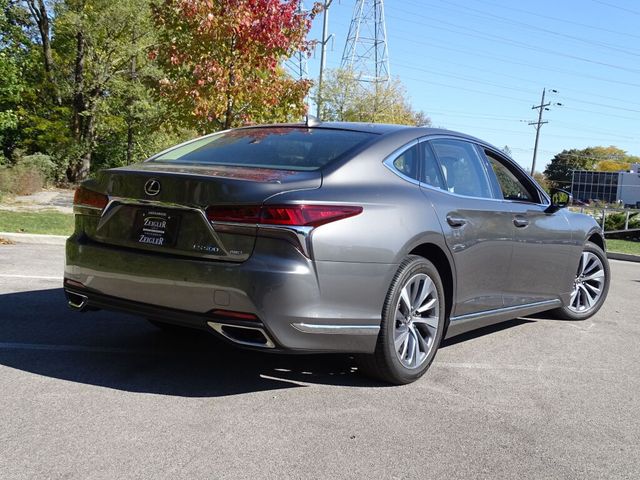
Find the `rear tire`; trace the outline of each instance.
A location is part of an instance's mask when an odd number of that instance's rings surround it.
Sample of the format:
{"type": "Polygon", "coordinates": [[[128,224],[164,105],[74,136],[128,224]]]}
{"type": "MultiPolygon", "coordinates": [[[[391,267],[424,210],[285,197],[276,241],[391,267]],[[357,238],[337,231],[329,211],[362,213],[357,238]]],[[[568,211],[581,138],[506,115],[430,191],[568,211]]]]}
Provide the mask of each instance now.
{"type": "Polygon", "coordinates": [[[584,320],[590,318],[600,309],[607,297],[610,281],[610,271],[608,262],[605,252],[597,245],[587,241],[579,262],[569,305],[551,311],[552,315],[560,319],[575,320],[584,320]]]}
{"type": "Polygon", "coordinates": [[[383,308],[381,325],[375,351],[372,355],[357,356],[360,368],[364,374],[397,385],[410,383],[420,378],[428,369],[434,358],[443,336],[446,315],[443,285],[436,267],[429,261],[422,257],[410,255],[401,263],[388,291],[383,308]]]}

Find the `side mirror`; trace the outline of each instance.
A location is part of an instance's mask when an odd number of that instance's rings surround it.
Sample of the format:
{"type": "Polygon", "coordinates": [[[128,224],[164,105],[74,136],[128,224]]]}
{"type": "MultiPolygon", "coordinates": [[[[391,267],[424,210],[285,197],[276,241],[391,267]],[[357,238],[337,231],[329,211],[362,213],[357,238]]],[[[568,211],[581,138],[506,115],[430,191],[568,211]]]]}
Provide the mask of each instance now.
{"type": "Polygon", "coordinates": [[[572,195],[568,191],[561,189],[553,188],[550,195],[551,197],[551,204],[546,210],[547,213],[553,213],[557,211],[562,208],[566,207],[572,203],[573,199],[572,195]]]}

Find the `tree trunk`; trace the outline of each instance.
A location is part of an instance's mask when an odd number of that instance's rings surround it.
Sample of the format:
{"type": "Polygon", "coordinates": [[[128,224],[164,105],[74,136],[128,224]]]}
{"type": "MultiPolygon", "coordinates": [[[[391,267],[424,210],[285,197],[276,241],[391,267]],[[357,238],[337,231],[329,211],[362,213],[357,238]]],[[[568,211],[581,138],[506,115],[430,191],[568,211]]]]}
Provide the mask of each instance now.
{"type": "Polygon", "coordinates": [[[67,172],[68,179],[72,182],[76,182],[85,179],[89,172],[91,160],[91,151],[93,147],[93,114],[87,114],[87,102],[84,90],[85,41],[83,32],[81,31],[76,34],[76,54],[74,72],[74,88],[73,92],[71,128],[76,143],[81,146],[82,152],[77,160],[73,164],[69,165],[67,172]]]}
{"type": "MultiPolygon", "coordinates": [[[[233,113],[234,103],[233,88],[235,85],[235,79],[234,64],[232,60],[229,66],[228,82],[227,91],[227,103],[226,107],[224,123],[223,127],[225,130],[231,128],[233,120],[233,113]]],[[[236,41],[235,36],[231,40],[231,51],[235,51],[236,41]]]]}
{"type": "MultiPolygon", "coordinates": [[[[134,122],[135,120],[132,111],[134,100],[133,95],[129,95],[127,102],[128,111],[127,120],[127,140],[126,163],[131,164],[133,160],[134,130],[134,122]]],[[[130,79],[133,83],[137,78],[137,72],[136,57],[132,56],[130,64],[130,79]]],[[[133,36],[134,42],[131,48],[135,47],[135,31],[133,36]]]]}
{"type": "Polygon", "coordinates": [[[50,24],[46,5],[44,0],[26,0],[27,5],[32,16],[38,28],[42,44],[43,56],[43,63],[47,85],[52,90],[55,102],[60,106],[61,100],[53,78],[53,58],[50,39],[50,24]]]}

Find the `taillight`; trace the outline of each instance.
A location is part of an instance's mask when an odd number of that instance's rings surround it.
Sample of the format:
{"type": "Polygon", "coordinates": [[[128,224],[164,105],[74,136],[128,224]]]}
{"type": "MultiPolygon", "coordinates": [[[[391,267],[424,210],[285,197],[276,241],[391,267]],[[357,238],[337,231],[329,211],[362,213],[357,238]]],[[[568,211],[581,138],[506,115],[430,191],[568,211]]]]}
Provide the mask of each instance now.
{"type": "Polygon", "coordinates": [[[106,207],[108,203],[108,198],[107,196],[93,191],[81,186],[82,187],[77,188],[74,195],[74,200],[73,202],[74,206],[95,208],[98,209],[102,209],[106,207]]]}
{"type": "Polygon", "coordinates": [[[246,223],[255,223],[271,225],[300,226],[309,226],[316,227],[334,221],[357,215],[363,211],[362,207],[356,206],[314,205],[272,205],[267,206],[219,206],[207,208],[207,217],[211,221],[246,223]]]}
{"type": "Polygon", "coordinates": [[[217,206],[215,207],[209,207],[206,212],[207,216],[210,221],[249,223],[258,223],[260,215],[260,206],[217,206]]]}

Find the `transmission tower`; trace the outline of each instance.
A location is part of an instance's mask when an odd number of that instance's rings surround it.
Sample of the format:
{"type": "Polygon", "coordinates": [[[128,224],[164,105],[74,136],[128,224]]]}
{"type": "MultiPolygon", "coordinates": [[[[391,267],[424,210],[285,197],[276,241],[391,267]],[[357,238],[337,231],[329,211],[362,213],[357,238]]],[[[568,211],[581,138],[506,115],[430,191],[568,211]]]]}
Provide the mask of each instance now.
{"type": "Polygon", "coordinates": [[[390,76],[383,0],[357,0],[351,22],[341,62],[341,68],[352,71],[358,78],[360,82],[366,82],[378,84],[388,82],[390,76]]]}

